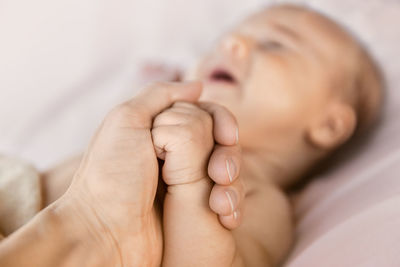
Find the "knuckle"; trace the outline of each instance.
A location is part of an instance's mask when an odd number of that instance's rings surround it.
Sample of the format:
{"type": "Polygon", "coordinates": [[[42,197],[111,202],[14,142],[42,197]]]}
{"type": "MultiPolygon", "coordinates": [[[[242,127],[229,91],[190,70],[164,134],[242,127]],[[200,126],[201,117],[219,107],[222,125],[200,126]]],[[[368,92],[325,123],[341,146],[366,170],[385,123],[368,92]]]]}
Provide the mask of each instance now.
{"type": "Polygon", "coordinates": [[[189,111],[176,108],[173,107],[159,114],[154,120],[153,125],[153,129],[152,133],[154,138],[158,138],[157,128],[167,126],[174,126],[174,129],[177,129],[176,135],[175,137],[184,142],[188,142],[202,150],[206,149],[207,150],[211,149],[214,143],[212,131],[212,119],[210,115],[206,112],[201,110],[196,109],[195,111],[191,110],[189,111]]]}
{"type": "Polygon", "coordinates": [[[177,119],[178,120],[183,123],[187,123],[190,124],[190,122],[191,122],[193,118],[192,114],[188,113],[186,113],[178,111],[174,111],[175,116],[177,119]]]}
{"type": "Polygon", "coordinates": [[[211,129],[212,128],[213,120],[211,115],[206,111],[191,103],[181,102],[176,102],[171,109],[179,113],[182,118],[185,121],[191,124],[196,124],[194,125],[200,124],[204,126],[205,130],[211,129]]]}
{"type": "Polygon", "coordinates": [[[132,113],[131,107],[128,104],[124,103],[125,104],[121,104],[115,107],[107,114],[106,119],[106,120],[110,120],[114,121],[117,120],[119,121],[125,119],[131,115],[132,113]]]}
{"type": "Polygon", "coordinates": [[[133,127],[149,127],[148,123],[146,115],[145,117],[146,112],[146,108],[138,102],[133,106],[128,103],[124,103],[117,106],[110,111],[107,115],[105,119],[106,123],[120,123],[121,125],[133,127]]]}
{"type": "Polygon", "coordinates": [[[180,131],[182,135],[183,138],[187,140],[195,140],[197,135],[195,130],[191,125],[187,124],[181,126],[180,131]]]}
{"type": "Polygon", "coordinates": [[[181,137],[183,140],[190,141],[191,144],[197,147],[202,150],[209,150],[211,147],[213,143],[212,137],[204,134],[197,127],[193,127],[193,125],[185,124],[187,125],[182,125],[180,131],[181,137]]]}
{"type": "Polygon", "coordinates": [[[195,122],[200,123],[204,123],[208,124],[212,123],[212,116],[206,111],[196,106],[193,106],[193,108],[189,109],[188,112],[195,122]]]}
{"type": "Polygon", "coordinates": [[[208,116],[201,117],[203,116],[191,116],[190,120],[188,124],[192,130],[192,132],[205,141],[211,138],[212,138],[212,120],[208,118],[206,117],[208,116]]]}
{"type": "Polygon", "coordinates": [[[172,109],[168,109],[156,116],[153,123],[154,126],[163,125],[170,125],[184,123],[188,121],[189,121],[189,116],[187,115],[172,109]]]}

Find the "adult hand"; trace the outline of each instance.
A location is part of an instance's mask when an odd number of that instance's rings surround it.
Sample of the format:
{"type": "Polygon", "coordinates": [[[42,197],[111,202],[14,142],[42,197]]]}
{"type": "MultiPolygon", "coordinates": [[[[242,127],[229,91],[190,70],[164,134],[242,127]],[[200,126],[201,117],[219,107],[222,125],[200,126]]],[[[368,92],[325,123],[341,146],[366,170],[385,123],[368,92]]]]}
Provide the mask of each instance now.
{"type": "MultiPolygon", "coordinates": [[[[150,131],[153,117],[177,101],[196,102],[201,92],[201,83],[159,83],[149,87],[136,97],[111,111],[95,135],[67,192],[55,202],[36,216],[31,222],[0,244],[0,265],[7,266],[156,266],[160,264],[162,252],[162,237],[160,219],[154,208],[154,200],[158,179],[158,166],[150,131]]],[[[216,111],[204,106],[214,117],[216,141],[222,145],[216,148],[209,163],[209,175],[218,185],[227,186],[238,176],[230,177],[226,167],[226,159],[232,158],[239,168],[240,164],[235,143],[235,124],[228,121],[229,127],[222,127],[220,112],[216,111]]],[[[223,190],[215,190],[210,199],[210,207],[217,210],[219,215],[227,207],[223,190]]],[[[229,228],[238,226],[220,216],[222,224],[229,228]]]]}
{"type": "Polygon", "coordinates": [[[54,203],[56,213],[75,218],[75,225],[84,225],[91,234],[97,244],[99,252],[109,259],[116,259],[107,266],[155,266],[160,264],[162,252],[162,237],[160,225],[153,206],[158,180],[158,164],[150,132],[154,116],[177,101],[185,101],[192,102],[197,100],[201,92],[201,84],[196,82],[189,83],[160,83],[152,85],[136,97],[112,110],[107,116],[92,140],[79,168],[74,177],[71,185],[64,196],[54,203]]]}

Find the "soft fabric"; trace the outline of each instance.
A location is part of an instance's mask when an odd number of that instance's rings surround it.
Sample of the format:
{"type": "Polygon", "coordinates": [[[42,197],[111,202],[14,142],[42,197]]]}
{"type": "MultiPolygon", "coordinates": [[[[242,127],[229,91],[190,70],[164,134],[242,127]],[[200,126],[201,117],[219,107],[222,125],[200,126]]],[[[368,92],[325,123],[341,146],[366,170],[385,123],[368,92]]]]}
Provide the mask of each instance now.
{"type": "MultiPolygon", "coordinates": [[[[2,0],[0,6],[0,153],[22,157],[42,170],[69,156],[81,152],[104,115],[112,106],[137,92],[142,85],[135,83],[136,66],[146,59],[152,59],[180,64],[187,66],[227,27],[247,14],[271,2],[258,0],[237,1],[225,0],[186,1],[182,0],[148,0],[144,1],[122,0],[109,1],[103,0],[2,0]]],[[[400,266],[399,251],[400,247],[399,208],[400,139],[398,135],[400,124],[398,117],[400,113],[400,53],[399,46],[400,4],[399,0],[341,0],[309,1],[293,0],[286,2],[304,3],[331,16],[357,34],[376,56],[386,75],[387,83],[387,97],[382,122],[368,141],[357,144],[336,156],[338,164],[306,187],[297,197],[295,209],[297,223],[296,234],[297,242],[286,265],[290,267],[335,266],[400,266]]]]}
{"type": "Polygon", "coordinates": [[[38,213],[42,208],[42,193],[40,177],[38,172],[30,165],[19,160],[6,157],[0,155],[0,236],[6,236],[10,234],[26,223],[38,213]]]}
{"type": "Polygon", "coordinates": [[[383,69],[387,83],[385,103],[382,117],[374,132],[364,140],[358,140],[335,156],[336,164],[306,187],[295,200],[296,226],[296,244],[286,266],[291,267],[326,266],[338,267],[365,266],[400,266],[400,231],[398,227],[400,220],[400,140],[398,134],[400,130],[400,86],[400,63],[394,58],[400,58],[400,52],[397,48],[400,42],[400,32],[394,28],[400,23],[400,1],[324,1],[324,3],[313,1],[314,6],[322,9],[355,32],[376,56],[383,69]]]}

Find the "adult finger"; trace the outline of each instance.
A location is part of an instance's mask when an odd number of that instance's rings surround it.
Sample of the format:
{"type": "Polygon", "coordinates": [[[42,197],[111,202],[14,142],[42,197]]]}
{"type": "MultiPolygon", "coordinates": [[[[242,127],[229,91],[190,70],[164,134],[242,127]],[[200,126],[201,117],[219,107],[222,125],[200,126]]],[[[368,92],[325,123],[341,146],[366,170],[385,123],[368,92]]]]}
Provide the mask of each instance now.
{"type": "Polygon", "coordinates": [[[221,215],[218,216],[219,218],[220,223],[226,228],[231,230],[236,228],[239,227],[242,221],[243,216],[241,215],[243,214],[242,209],[240,206],[235,212],[227,216],[221,215]]]}
{"type": "Polygon", "coordinates": [[[151,128],[152,119],[159,113],[170,106],[177,101],[182,101],[195,102],[199,97],[202,90],[202,82],[196,82],[176,83],[168,82],[162,82],[160,83],[156,83],[149,86],[129,101],[123,104],[122,107],[117,108],[117,111],[122,109],[129,114],[124,114],[124,116],[128,115],[131,119],[130,126],[137,128],[151,128]]]}
{"type": "Polygon", "coordinates": [[[238,142],[238,128],[236,120],[232,113],[224,107],[220,105],[208,102],[200,102],[199,107],[208,112],[213,116],[214,125],[213,132],[215,140],[219,144],[228,146],[232,145],[236,145],[238,142]]]}
{"type": "Polygon", "coordinates": [[[241,205],[241,203],[244,199],[245,195],[245,191],[244,186],[241,180],[237,179],[235,182],[230,185],[214,185],[211,192],[209,200],[209,205],[211,209],[216,213],[220,215],[225,216],[232,215],[241,205]]]}
{"type": "Polygon", "coordinates": [[[209,161],[208,168],[208,173],[211,179],[217,184],[224,185],[228,185],[234,181],[239,176],[241,165],[241,154],[239,145],[227,146],[215,145],[214,149],[209,161]]]}

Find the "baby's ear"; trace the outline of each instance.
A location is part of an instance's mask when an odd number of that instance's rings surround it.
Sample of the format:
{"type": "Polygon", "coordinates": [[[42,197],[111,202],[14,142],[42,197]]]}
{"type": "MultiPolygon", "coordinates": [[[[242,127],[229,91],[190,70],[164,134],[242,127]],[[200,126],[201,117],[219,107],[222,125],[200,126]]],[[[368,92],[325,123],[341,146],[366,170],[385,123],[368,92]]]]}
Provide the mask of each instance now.
{"type": "Polygon", "coordinates": [[[353,134],[355,130],[357,122],[355,111],[350,105],[338,102],[334,102],[323,112],[320,113],[315,121],[310,126],[307,131],[307,137],[312,144],[318,148],[330,150],[339,146],[346,142],[353,134]]]}

